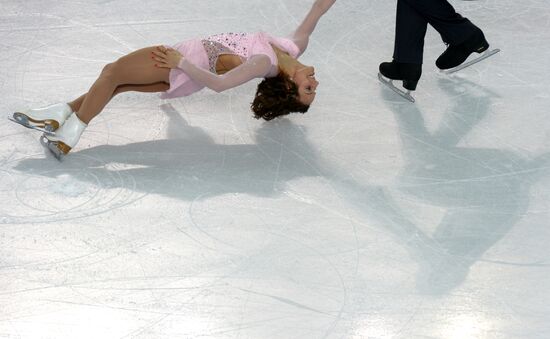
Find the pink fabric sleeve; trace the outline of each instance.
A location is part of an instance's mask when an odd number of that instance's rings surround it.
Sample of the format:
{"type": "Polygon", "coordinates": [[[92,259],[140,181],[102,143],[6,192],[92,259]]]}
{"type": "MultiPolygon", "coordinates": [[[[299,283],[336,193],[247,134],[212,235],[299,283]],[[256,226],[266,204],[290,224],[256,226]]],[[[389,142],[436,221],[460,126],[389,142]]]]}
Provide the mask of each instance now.
{"type": "Polygon", "coordinates": [[[271,70],[271,59],[266,55],[254,55],[247,60],[242,64],[228,72],[222,75],[218,75],[199,67],[195,66],[184,58],[183,57],[178,66],[182,70],[194,81],[200,83],[209,88],[217,92],[221,92],[228,89],[236,87],[256,78],[265,77],[271,70]]]}
{"type": "Polygon", "coordinates": [[[288,52],[293,58],[298,58],[304,51],[299,48],[295,41],[289,38],[275,38],[275,43],[284,50],[288,52]]]}

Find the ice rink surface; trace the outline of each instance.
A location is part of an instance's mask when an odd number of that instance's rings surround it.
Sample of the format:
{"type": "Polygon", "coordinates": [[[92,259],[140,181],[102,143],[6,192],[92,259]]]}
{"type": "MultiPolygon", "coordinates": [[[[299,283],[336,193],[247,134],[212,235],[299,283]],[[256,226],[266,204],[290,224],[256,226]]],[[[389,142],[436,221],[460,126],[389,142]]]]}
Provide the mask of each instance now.
{"type": "MultiPolygon", "coordinates": [[[[432,27],[426,38],[424,72],[412,105],[380,85],[376,77],[379,63],[392,59],[395,0],[340,0],[322,20],[301,62],[315,66],[320,83],[317,98],[309,113],[267,122],[255,121],[249,109],[256,82],[218,94],[207,89],[186,99],[162,100],[155,94],[127,93],[116,97],[88,127],[76,149],[61,163],[45,152],[38,141],[40,133],[0,119],[0,338],[444,338],[550,338],[550,64],[550,2],[546,0],[505,0],[451,1],[457,10],[483,28],[490,43],[503,52],[452,77],[439,74],[433,62],[445,47],[432,27]]],[[[105,64],[138,48],[224,32],[263,31],[285,36],[292,32],[312,4],[311,0],[246,1],[188,0],[0,1],[0,106],[5,117],[11,112],[70,100],[87,91],[105,64]]]]}

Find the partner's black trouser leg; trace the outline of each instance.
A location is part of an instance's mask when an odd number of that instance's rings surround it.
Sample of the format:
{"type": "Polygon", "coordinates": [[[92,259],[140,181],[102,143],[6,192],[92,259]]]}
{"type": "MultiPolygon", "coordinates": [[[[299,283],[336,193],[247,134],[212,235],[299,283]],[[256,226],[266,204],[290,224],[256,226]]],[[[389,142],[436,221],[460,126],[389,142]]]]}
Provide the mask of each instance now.
{"type": "Polygon", "coordinates": [[[464,41],[475,32],[476,26],[456,12],[452,6],[445,0],[398,0],[396,15],[396,23],[394,55],[393,57],[395,61],[399,62],[421,64],[423,59],[424,39],[428,23],[438,31],[444,42],[453,45],[458,44],[464,41]]]}

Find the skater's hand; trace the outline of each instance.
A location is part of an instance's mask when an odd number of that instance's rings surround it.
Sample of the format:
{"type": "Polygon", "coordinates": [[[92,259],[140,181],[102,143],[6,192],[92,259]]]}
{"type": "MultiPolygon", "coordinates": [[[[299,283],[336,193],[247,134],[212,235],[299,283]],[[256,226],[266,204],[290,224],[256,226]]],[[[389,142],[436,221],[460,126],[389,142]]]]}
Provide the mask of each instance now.
{"type": "Polygon", "coordinates": [[[171,48],[167,48],[163,46],[158,46],[157,49],[152,52],[152,58],[157,62],[154,66],[161,68],[177,68],[180,62],[183,58],[183,56],[180,52],[176,50],[171,48]]]}

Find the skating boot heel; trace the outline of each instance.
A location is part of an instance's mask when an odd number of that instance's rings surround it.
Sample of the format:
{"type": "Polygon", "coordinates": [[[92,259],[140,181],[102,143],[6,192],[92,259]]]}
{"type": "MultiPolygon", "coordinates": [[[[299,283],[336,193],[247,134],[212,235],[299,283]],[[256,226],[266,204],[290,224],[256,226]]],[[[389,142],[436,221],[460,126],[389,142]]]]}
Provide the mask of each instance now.
{"type": "Polygon", "coordinates": [[[412,91],[416,90],[417,84],[418,84],[418,80],[404,80],[403,83],[403,87],[408,90],[412,91]]]}
{"type": "Polygon", "coordinates": [[[15,112],[9,119],[27,128],[34,129],[49,134],[54,134],[54,132],[63,125],[65,121],[73,112],[70,106],[64,103],[60,103],[42,108],[32,109],[26,112],[15,112]]]}
{"type": "Polygon", "coordinates": [[[398,94],[411,102],[415,102],[415,101],[410,92],[416,90],[416,88],[422,73],[422,64],[402,63],[393,61],[391,62],[386,62],[379,65],[379,80],[385,85],[398,94]],[[398,88],[393,84],[393,80],[400,80],[403,82],[403,86],[407,91],[398,88]]]}
{"type": "Polygon", "coordinates": [[[59,161],[72,150],[71,149],[75,147],[87,125],[78,118],[77,114],[72,114],[67,120],[63,126],[56,131],[55,135],[50,135],[44,134],[41,139],[41,143],[52,152],[52,153],[59,161]]]}
{"type": "Polygon", "coordinates": [[[475,52],[478,53],[482,53],[488,50],[489,46],[489,44],[485,39],[477,49],[475,52]]]}

